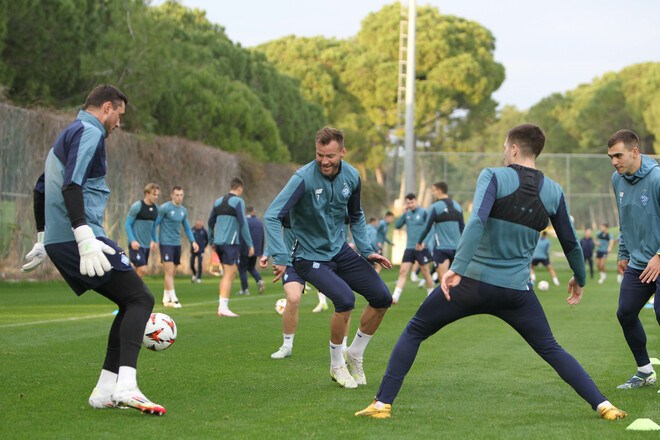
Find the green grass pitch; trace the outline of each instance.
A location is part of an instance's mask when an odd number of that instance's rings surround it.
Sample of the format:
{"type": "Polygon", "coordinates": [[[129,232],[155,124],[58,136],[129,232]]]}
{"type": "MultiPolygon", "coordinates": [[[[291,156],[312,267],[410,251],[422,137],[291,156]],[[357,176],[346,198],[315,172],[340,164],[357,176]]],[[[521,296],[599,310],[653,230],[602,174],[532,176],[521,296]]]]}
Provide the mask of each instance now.
{"type": "MultiPolygon", "coordinates": [[[[565,303],[568,270],[559,268],[562,286],[538,293],[558,342],[580,361],[612,403],[629,412],[629,418],[616,422],[604,421],[528,347],[517,333],[496,318],[484,316],[471,317],[450,325],[421,345],[420,353],[395,402],[392,419],[376,420],[353,417],[353,413],[366,407],[373,399],[398,336],[425,296],[425,292],[409,282],[398,305],[391,309],[365,352],[365,363],[368,385],[355,390],[340,389],[329,377],[329,311],[317,315],[311,312],[317,301],[315,291],[303,296],[292,358],[273,360],[268,356],[281,345],[281,317],[274,312],[275,300],[284,296],[279,282],[271,285],[272,277],[266,276],[267,291],[258,296],[251,279],[252,295],[248,297],[231,296],[230,308],[241,315],[239,319],[217,318],[218,278],[206,276],[201,285],[191,284],[188,276],[177,277],[176,286],[183,309],[161,307],[162,277],[147,277],[146,281],[156,296],[156,310],[171,315],[178,325],[178,341],[165,352],[140,351],[137,380],[146,396],[167,408],[165,417],[147,416],[133,410],[93,410],[86,402],[100,371],[114,304],[90,291],[78,299],[63,282],[0,282],[0,435],[3,439],[38,438],[146,438],[255,438],[264,439],[323,438],[376,439],[395,438],[592,439],[657,438],[657,432],[629,432],[624,429],[637,418],[650,418],[660,424],[660,396],[655,388],[624,391],[615,389],[636,370],[616,318],[618,286],[613,270],[603,286],[590,281],[581,304],[572,307],[565,303]]],[[[641,311],[651,357],[660,357],[658,325],[651,309],[641,311]]],[[[358,295],[349,338],[350,344],[365,303],[358,295]]],[[[382,272],[389,287],[393,289],[397,269],[382,272]]],[[[539,268],[537,278],[549,280],[546,270],[539,268]]]]}

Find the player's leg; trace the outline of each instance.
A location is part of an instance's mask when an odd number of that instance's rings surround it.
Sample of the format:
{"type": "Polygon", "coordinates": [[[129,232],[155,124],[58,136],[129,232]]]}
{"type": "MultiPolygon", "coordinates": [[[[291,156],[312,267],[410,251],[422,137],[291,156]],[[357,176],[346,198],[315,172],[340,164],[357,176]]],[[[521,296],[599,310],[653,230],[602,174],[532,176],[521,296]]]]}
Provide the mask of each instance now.
{"type": "Polygon", "coordinates": [[[420,263],[420,271],[425,281],[426,286],[427,290],[427,297],[433,291],[434,287],[434,283],[430,271],[429,267],[429,263],[423,264],[420,263]]]}
{"type": "Polygon", "coordinates": [[[181,308],[182,306],[177,296],[176,291],[174,285],[174,281],[177,269],[180,264],[181,250],[181,246],[172,246],[173,257],[170,275],[171,283],[171,288],[169,292],[170,302],[169,306],[176,308],[181,308]]]}
{"type": "Polygon", "coordinates": [[[597,252],[596,264],[598,269],[600,273],[600,276],[598,282],[599,284],[603,284],[606,278],[606,261],[607,253],[603,252],[597,252]]]}
{"type": "Polygon", "coordinates": [[[603,415],[603,411],[612,409],[620,412],[618,418],[624,417],[626,413],[613,408],[578,361],[561,347],[554,338],[542,307],[535,294],[526,290],[516,290],[492,286],[485,293],[490,296],[493,307],[491,314],[505,321],[519,333],[541,358],[545,360],[558,374],[568,384],[587,402],[605,418],[617,415],[613,413],[606,417],[603,415]]]}
{"type": "Polygon", "coordinates": [[[164,279],[164,290],[162,304],[166,306],[171,306],[172,302],[171,297],[171,292],[174,291],[174,284],[175,266],[172,261],[163,261],[164,279]]]}
{"type": "MultiPolygon", "coordinates": [[[[642,283],[639,277],[642,271],[634,269],[629,265],[625,272],[620,289],[619,303],[617,313],[617,317],[622,329],[627,343],[634,357],[638,370],[629,380],[617,388],[623,389],[636,388],[644,386],[654,386],[656,382],[656,375],[651,364],[646,346],[647,338],[642,324],[639,318],[639,313],[657,289],[657,283],[642,283]]],[[[656,308],[656,318],[658,318],[658,313],[656,308]]]]}
{"type": "Polygon", "coordinates": [[[589,258],[585,258],[585,262],[587,262],[589,266],[590,273],[590,277],[592,280],[594,275],[593,264],[593,258],[591,257],[587,257],[589,258]]]}
{"type": "Polygon", "coordinates": [[[241,290],[239,293],[240,295],[244,294],[249,295],[247,274],[248,270],[247,266],[248,264],[248,257],[245,255],[241,255],[238,261],[238,272],[240,280],[241,286],[241,290]]]}
{"type": "Polygon", "coordinates": [[[402,291],[406,284],[408,274],[410,271],[414,261],[414,249],[405,249],[404,254],[400,268],[399,275],[394,291],[392,295],[393,299],[393,304],[398,304],[402,291]]]}
{"type": "MultiPolygon", "coordinates": [[[[277,352],[271,354],[271,358],[279,359],[291,356],[295,333],[298,323],[298,315],[300,302],[304,287],[304,281],[300,280],[294,281],[287,280],[283,286],[286,296],[287,301],[286,306],[282,315],[283,344],[277,352]]],[[[286,272],[289,272],[290,278],[292,274],[288,267],[286,272]]]]}
{"type": "Polygon", "coordinates": [[[261,276],[259,272],[256,268],[257,256],[248,257],[248,262],[247,269],[250,274],[256,282],[258,287],[258,293],[262,295],[265,290],[266,285],[261,276]]]}
{"type": "Polygon", "coordinates": [[[557,276],[555,271],[550,263],[548,263],[547,266],[546,266],[552,278],[553,282],[554,285],[559,286],[560,284],[557,276]]]}
{"type": "Polygon", "coordinates": [[[235,317],[239,316],[231,311],[228,307],[229,298],[233,282],[238,271],[239,253],[239,247],[236,245],[216,245],[216,251],[224,268],[224,274],[220,282],[219,289],[219,299],[218,316],[235,317]]]}
{"type": "MultiPolygon", "coordinates": [[[[137,359],[142,343],[146,323],[153,309],[154,299],[152,294],[139,276],[133,271],[124,272],[112,271],[110,280],[94,290],[117,304],[119,311],[111,327],[103,370],[117,373],[116,382],[111,393],[111,399],[115,405],[132,407],[148,413],[163,415],[166,411],[162,406],[154,403],[145,397],[139,389],[136,376],[137,359]]],[[[95,392],[100,388],[98,383],[95,392]]],[[[93,395],[90,399],[91,405],[93,395]]]]}
{"type": "Polygon", "coordinates": [[[533,283],[534,282],[536,281],[536,277],[534,269],[534,265],[532,263],[530,266],[530,279],[533,283]]]}
{"type": "Polygon", "coordinates": [[[346,363],[342,353],[342,344],[346,331],[355,300],[354,294],[350,287],[336,273],[337,264],[333,261],[325,262],[314,262],[306,260],[299,260],[292,263],[297,275],[324,293],[333,303],[335,310],[331,318],[330,327],[331,334],[330,341],[330,377],[343,388],[356,388],[357,384],[346,368],[346,363]]]}
{"type": "Polygon", "coordinates": [[[195,264],[196,254],[191,249],[190,255],[190,259],[189,263],[192,273],[192,275],[191,282],[196,282],[197,278],[197,270],[196,272],[195,264]]]}
{"type": "Polygon", "coordinates": [[[201,283],[203,263],[203,259],[204,255],[203,251],[196,253],[197,262],[197,266],[196,273],[197,283],[201,283]]]}
{"type": "Polygon", "coordinates": [[[312,311],[314,313],[318,313],[327,310],[328,308],[326,296],[320,291],[317,291],[317,294],[319,302],[318,303],[312,311]]]}

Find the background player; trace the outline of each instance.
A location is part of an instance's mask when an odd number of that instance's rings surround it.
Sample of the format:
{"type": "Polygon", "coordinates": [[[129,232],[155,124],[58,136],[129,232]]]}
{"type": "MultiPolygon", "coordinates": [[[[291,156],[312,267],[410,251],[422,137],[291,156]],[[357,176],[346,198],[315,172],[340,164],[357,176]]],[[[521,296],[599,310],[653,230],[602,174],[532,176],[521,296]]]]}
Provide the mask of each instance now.
{"type": "Polygon", "coordinates": [[[541,264],[547,268],[552,278],[553,282],[556,286],[560,285],[559,281],[554,270],[551,265],[550,260],[550,242],[547,238],[547,231],[542,231],[540,237],[533,254],[530,269],[530,278],[532,282],[536,282],[536,276],[533,269],[539,264],[541,264]]]}
{"type": "Polygon", "coordinates": [[[241,285],[241,290],[238,294],[244,294],[249,295],[248,284],[248,271],[257,283],[258,289],[258,293],[261,294],[265,291],[265,283],[255,267],[257,259],[263,255],[264,249],[264,229],[263,222],[256,217],[256,213],[253,206],[249,205],[245,208],[247,221],[254,248],[254,254],[249,257],[249,248],[239,236],[240,242],[240,256],[238,264],[238,268],[241,285]]]}
{"type": "MultiPolygon", "coordinates": [[[[387,236],[390,222],[391,224],[394,220],[394,214],[389,211],[385,213],[385,217],[378,222],[377,230],[378,250],[381,254],[381,255],[385,255],[385,247],[384,247],[386,243],[394,247],[394,243],[389,240],[387,236]]],[[[382,265],[376,265],[376,270],[379,274],[382,269],[382,265]]]]}
{"type": "Polygon", "coordinates": [[[197,252],[193,249],[191,243],[190,256],[190,267],[193,274],[191,280],[191,282],[200,284],[201,282],[204,251],[209,241],[208,234],[201,220],[196,220],[194,228],[192,230],[193,235],[198,247],[197,252]]]}
{"type": "Polygon", "coordinates": [[[604,222],[601,226],[601,231],[595,236],[599,244],[596,253],[596,264],[601,276],[597,282],[602,285],[606,278],[606,262],[607,256],[611,251],[614,243],[613,236],[608,231],[608,224],[604,222]]]}
{"type": "Polygon", "coordinates": [[[164,204],[159,208],[159,215],[154,226],[159,228],[158,238],[160,245],[161,261],[164,268],[164,290],[162,304],[167,307],[182,308],[175,291],[174,283],[177,267],[180,263],[181,251],[181,226],[184,231],[192,246],[193,252],[198,252],[198,247],[191,230],[187,217],[187,209],[181,205],[184,197],[184,189],[180,186],[174,186],[171,193],[171,201],[164,204]]]}
{"type": "Polygon", "coordinates": [[[594,275],[593,266],[593,259],[594,241],[591,235],[591,229],[586,227],[584,237],[580,240],[580,244],[583,252],[583,256],[585,260],[585,263],[588,262],[590,271],[590,277],[592,280],[594,275]]]}
{"type": "Polygon", "coordinates": [[[129,242],[129,255],[131,263],[133,264],[138,275],[142,277],[146,274],[150,251],[155,251],[157,247],[154,225],[158,215],[158,205],[156,205],[159,195],[159,186],[154,183],[148,183],[144,188],[144,199],[136,202],[130,207],[125,224],[125,230],[127,234],[129,242]]]}

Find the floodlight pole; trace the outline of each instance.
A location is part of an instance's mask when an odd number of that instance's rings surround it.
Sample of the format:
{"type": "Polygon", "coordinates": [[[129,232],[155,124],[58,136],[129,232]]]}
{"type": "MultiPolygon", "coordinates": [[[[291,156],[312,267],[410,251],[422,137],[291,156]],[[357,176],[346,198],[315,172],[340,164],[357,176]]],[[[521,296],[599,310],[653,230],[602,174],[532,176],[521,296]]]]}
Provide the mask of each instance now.
{"type": "Polygon", "coordinates": [[[415,193],[416,181],[414,175],[415,171],[415,123],[414,114],[415,92],[415,80],[416,30],[416,0],[409,0],[408,28],[407,49],[406,74],[405,99],[405,150],[404,171],[405,189],[406,193],[415,193]]]}

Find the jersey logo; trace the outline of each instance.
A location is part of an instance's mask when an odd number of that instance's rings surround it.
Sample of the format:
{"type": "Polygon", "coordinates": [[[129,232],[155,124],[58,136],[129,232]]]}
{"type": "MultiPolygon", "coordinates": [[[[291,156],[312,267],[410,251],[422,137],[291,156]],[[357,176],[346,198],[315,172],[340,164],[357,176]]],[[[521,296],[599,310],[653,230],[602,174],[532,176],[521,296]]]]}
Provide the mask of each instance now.
{"type": "Polygon", "coordinates": [[[649,199],[648,198],[646,194],[647,189],[644,189],[640,198],[641,201],[644,206],[646,205],[649,199]]]}
{"type": "Polygon", "coordinates": [[[321,194],[322,194],[323,190],[322,188],[318,188],[320,189],[316,189],[315,192],[316,197],[317,201],[318,201],[321,194]]]}
{"type": "Polygon", "coordinates": [[[151,207],[150,206],[149,211],[153,211],[153,207],[151,207]]]}
{"type": "Polygon", "coordinates": [[[170,213],[171,216],[174,216],[175,212],[175,211],[172,210],[170,213]]]}
{"type": "Polygon", "coordinates": [[[350,194],[350,190],[346,182],[344,182],[344,187],[342,191],[342,195],[346,198],[348,198],[350,194]]]}
{"type": "Polygon", "coordinates": [[[319,269],[320,265],[318,262],[313,262],[313,266],[312,264],[313,269],[319,269]]]}
{"type": "Polygon", "coordinates": [[[124,254],[122,252],[121,259],[121,263],[125,265],[125,266],[129,266],[130,262],[129,258],[124,254]]]}

